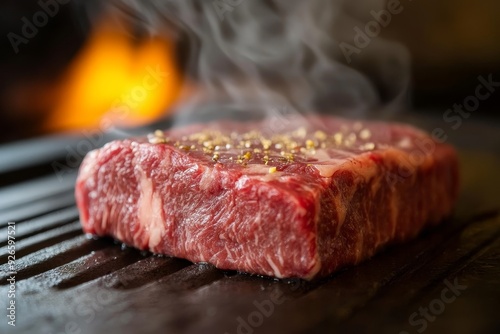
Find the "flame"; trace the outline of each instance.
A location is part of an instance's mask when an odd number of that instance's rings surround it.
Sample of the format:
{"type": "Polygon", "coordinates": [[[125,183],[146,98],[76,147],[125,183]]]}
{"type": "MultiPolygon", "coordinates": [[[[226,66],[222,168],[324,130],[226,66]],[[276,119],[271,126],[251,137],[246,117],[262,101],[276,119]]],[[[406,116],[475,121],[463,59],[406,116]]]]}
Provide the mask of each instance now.
{"type": "Polygon", "coordinates": [[[45,123],[45,129],[49,131],[103,127],[104,121],[126,126],[143,124],[162,116],[170,105],[178,98],[181,84],[181,79],[174,60],[174,49],[170,42],[163,39],[149,39],[134,45],[132,40],[114,26],[103,23],[96,28],[84,48],[71,65],[63,79],[59,103],[45,123]]]}

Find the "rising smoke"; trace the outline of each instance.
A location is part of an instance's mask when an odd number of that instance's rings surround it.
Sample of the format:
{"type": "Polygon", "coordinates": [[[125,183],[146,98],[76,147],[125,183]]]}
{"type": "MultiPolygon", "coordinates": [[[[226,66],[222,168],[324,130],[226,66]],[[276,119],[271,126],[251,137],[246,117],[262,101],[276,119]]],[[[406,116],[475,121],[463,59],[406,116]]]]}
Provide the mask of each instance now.
{"type": "Polygon", "coordinates": [[[284,110],[301,113],[318,112],[362,117],[376,110],[392,111],[401,109],[406,99],[409,79],[409,62],[407,53],[403,47],[378,37],[371,41],[370,46],[361,51],[349,65],[339,45],[343,42],[352,42],[354,36],[353,27],[362,27],[370,19],[369,12],[385,7],[385,0],[349,1],[345,0],[112,0],[109,8],[113,14],[133,23],[137,31],[177,39],[182,46],[180,55],[186,76],[195,82],[197,89],[188,91],[177,108],[180,124],[195,117],[203,119],[239,115],[267,114],[278,107],[284,110]]]}

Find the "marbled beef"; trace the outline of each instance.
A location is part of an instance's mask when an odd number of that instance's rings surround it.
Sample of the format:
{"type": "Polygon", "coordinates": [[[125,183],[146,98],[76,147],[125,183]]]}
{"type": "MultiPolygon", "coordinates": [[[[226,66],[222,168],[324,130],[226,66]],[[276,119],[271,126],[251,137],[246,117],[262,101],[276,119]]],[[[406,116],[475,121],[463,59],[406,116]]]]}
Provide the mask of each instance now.
{"type": "Polygon", "coordinates": [[[148,137],[113,142],[88,154],[81,167],[76,187],[76,196],[84,232],[100,236],[110,236],[139,249],[187,259],[194,262],[209,262],[219,268],[280,277],[297,277],[308,279],[327,275],[342,267],[363,261],[388,244],[413,239],[424,227],[438,223],[451,214],[458,191],[458,165],[456,151],[450,145],[435,143],[427,133],[406,125],[377,122],[359,122],[331,117],[314,116],[240,123],[229,121],[190,126],[165,132],[157,131],[148,137]]]}

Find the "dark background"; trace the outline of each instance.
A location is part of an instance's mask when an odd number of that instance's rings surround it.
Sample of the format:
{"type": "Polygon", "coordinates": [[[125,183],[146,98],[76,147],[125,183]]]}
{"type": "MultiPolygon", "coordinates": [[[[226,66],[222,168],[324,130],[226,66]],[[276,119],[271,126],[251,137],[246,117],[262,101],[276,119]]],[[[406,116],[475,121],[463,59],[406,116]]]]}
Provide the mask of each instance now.
{"type": "MultiPolygon", "coordinates": [[[[412,92],[409,100],[415,113],[433,117],[442,118],[443,113],[455,103],[461,103],[464,98],[474,93],[479,74],[485,77],[492,73],[494,79],[500,82],[500,4],[493,0],[443,0],[439,1],[419,0],[401,2],[405,9],[402,13],[393,17],[390,25],[383,30],[383,36],[399,41],[407,47],[412,57],[412,92]]],[[[10,32],[20,33],[23,15],[29,18],[40,9],[39,1],[29,0],[21,1],[7,0],[0,2],[0,141],[5,142],[39,135],[45,133],[40,125],[59,99],[56,87],[61,84],[60,79],[65,70],[84,45],[91,28],[89,17],[99,13],[100,3],[85,1],[74,0],[59,6],[59,10],[28,44],[19,45],[20,51],[16,54],[7,37],[10,32]]],[[[481,104],[471,117],[475,121],[498,122],[497,106],[500,99],[500,91],[481,104]]]]}
{"type": "MultiPolygon", "coordinates": [[[[58,103],[64,74],[91,38],[88,14],[95,15],[105,0],[71,0],[16,55],[7,38],[9,32],[20,33],[22,16],[30,17],[41,8],[35,0],[5,0],[0,3],[0,143],[0,230],[6,231],[6,222],[14,221],[19,224],[16,236],[18,325],[15,333],[59,333],[80,330],[84,333],[147,333],[170,332],[211,333],[237,332],[237,317],[246,318],[256,310],[255,302],[267,300],[275,292],[283,293],[288,301],[276,310],[255,333],[304,332],[310,333],[345,332],[416,333],[418,328],[409,323],[409,315],[439,299],[447,281],[452,282],[456,279],[468,289],[433,322],[429,322],[425,333],[498,333],[498,302],[500,298],[500,203],[498,194],[500,162],[500,119],[497,112],[500,90],[482,103],[458,129],[454,130],[442,119],[445,111],[473,94],[478,83],[477,77],[492,74],[494,81],[500,81],[500,2],[492,0],[404,0],[405,9],[384,31],[385,37],[395,39],[406,45],[412,56],[413,90],[408,102],[413,105],[413,111],[399,118],[431,131],[442,127],[460,153],[461,190],[454,217],[436,229],[427,231],[414,241],[389,248],[369,261],[340,272],[326,281],[302,285],[296,290],[286,281],[222,272],[210,266],[192,264],[176,258],[145,256],[130,247],[125,249],[109,240],[93,240],[83,237],[74,198],[74,187],[77,168],[87,149],[95,148],[109,137],[89,147],[89,138],[82,138],[82,131],[76,131],[76,135],[56,135],[19,142],[12,141],[49,134],[43,125],[58,103]],[[92,321],[77,311],[91,307],[92,321]],[[63,171],[54,168],[54,162],[64,167],[63,171]]],[[[0,233],[0,258],[7,259],[7,233],[0,233]]],[[[6,284],[0,286],[0,295],[7,296],[6,284]]],[[[0,332],[9,325],[1,317],[0,332]]],[[[432,200],[441,200],[430,192],[432,200]]]]}

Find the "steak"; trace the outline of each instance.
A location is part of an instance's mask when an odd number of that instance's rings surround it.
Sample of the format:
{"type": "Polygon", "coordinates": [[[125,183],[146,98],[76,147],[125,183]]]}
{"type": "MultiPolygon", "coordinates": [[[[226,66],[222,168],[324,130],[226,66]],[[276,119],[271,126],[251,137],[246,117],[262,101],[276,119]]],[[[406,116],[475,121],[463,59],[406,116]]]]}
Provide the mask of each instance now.
{"type": "Polygon", "coordinates": [[[110,236],[139,249],[200,262],[208,262],[219,268],[272,276],[311,279],[328,275],[345,266],[356,264],[372,256],[384,246],[413,238],[425,227],[437,224],[451,214],[458,192],[458,161],[456,152],[451,146],[437,142],[424,132],[403,124],[376,122],[361,122],[326,116],[295,117],[248,122],[221,121],[200,125],[193,125],[164,132],[157,131],[146,138],[135,138],[113,142],[88,154],[82,163],[76,185],[76,196],[84,232],[99,236],[110,236]]]}

